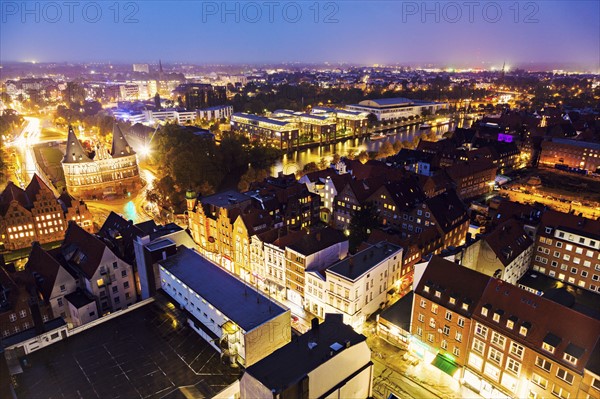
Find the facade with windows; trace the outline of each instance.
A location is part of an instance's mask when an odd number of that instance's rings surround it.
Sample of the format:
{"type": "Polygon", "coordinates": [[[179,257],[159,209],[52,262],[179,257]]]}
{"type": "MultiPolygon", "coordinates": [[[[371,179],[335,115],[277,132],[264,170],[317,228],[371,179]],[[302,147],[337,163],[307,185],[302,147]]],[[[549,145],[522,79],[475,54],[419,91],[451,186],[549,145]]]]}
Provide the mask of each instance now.
{"type": "Polygon", "coordinates": [[[415,292],[415,299],[413,305],[411,350],[417,354],[425,353],[424,359],[436,364],[433,353],[455,359],[454,377],[485,398],[539,398],[556,397],[564,399],[577,398],[598,398],[599,389],[597,356],[600,352],[600,321],[572,309],[499,280],[448,262],[441,264],[439,258],[434,257],[426,269],[415,292]],[[464,288],[477,291],[478,299],[469,303],[469,314],[462,313],[465,328],[461,337],[463,345],[458,347],[456,337],[451,341],[454,332],[451,322],[457,316],[453,308],[452,298],[474,298],[464,294],[464,288]],[[461,275],[460,286],[453,285],[453,276],[461,275]],[[469,270],[469,274],[452,269],[469,270]]]}
{"type": "Polygon", "coordinates": [[[73,220],[89,232],[93,230],[92,216],[84,202],[74,200],[66,192],[56,198],[54,193],[38,175],[34,175],[25,191],[10,181],[0,196],[0,248],[2,244],[6,250],[13,250],[28,247],[35,241],[43,244],[62,240],[68,220],[73,220]]]}
{"type": "Polygon", "coordinates": [[[579,216],[549,210],[542,215],[541,222],[536,239],[532,266],[533,270],[598,294],[600,290],[600,221],[589,219],[579,216]]]}
{"type": "Polygon", "coordinates": [[[427,266],[414,291],[414,297],[411,326],[412,339],[409,344],[409,349],[427,362],[436,364],[436,360],[445,359],[451,364],[452,375],[455,379],[460,377],[459,369],[467,363],[469,343],[469,333],[472,327],[471,316],[490,278],[474,271],[437,256],[433,256],[427,266]]]}
{"type": "Polygon", "coordinates": [[[344,323],[357,327],[361,326],[369,316],[386,303],[388,292],[394,284],[401,268],[402,256],[402,248],[383,241],[335,263],[323,271],[307,272],[307,280],[305,294],[305,306],[308,311],[322,318],[327,313],[341,313],[344,317],[344,323]]]}

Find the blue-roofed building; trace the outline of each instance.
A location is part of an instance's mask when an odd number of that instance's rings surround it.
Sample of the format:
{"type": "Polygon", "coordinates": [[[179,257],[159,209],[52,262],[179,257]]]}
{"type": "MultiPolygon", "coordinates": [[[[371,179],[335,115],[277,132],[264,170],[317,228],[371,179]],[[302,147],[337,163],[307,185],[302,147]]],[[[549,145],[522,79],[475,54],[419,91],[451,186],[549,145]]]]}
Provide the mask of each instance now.
{"type": "Polygon", "coordinates": [[[180,245],[175,254],[158,262],[161,287],[186,312],[190,326],[224,356],[246,367],[257,362],[290,341],[291,335],[291,314],[289,309],[283,307],[271,299],[193,250],[180,245]]]}
{"type": "Polygon", "coordinates": [[[370,113],[374,114],[378,120],[390,120],[414,116],[421,116],[425,111],[433,116],[437,111],[448,107],[447,103],[432,102],[419,100],[415,100],[404,98],[385,98],[383,99],[373,99],[361,101],[359,104],[346,105],[346,110],[370,113]]]}

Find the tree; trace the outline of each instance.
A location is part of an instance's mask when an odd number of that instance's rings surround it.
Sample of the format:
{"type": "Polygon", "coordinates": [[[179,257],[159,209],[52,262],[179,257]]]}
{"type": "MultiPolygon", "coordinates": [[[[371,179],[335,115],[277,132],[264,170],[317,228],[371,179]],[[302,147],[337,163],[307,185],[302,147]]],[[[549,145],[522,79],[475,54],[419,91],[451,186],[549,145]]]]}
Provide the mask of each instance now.
{"type": "Polygon", "coordinates": [[[399,153],[404,147],[403,142],[399,140],[396,140],[393,144],[393,148],[395,153],[399,153]]]}
{"type": "Polygon", "coordinates": [[[360,162],[364,164],[365,163],[370,160],[369,153],[368,155],[367,151],[363,150],[358,154],[357,158],[360,162]]]}
{"type": "Polygon", "coordinates": [[[326,157],[322,157],[319,162],[318,166],[319,170],[323,170],[327,168],[329,166],[329,162],[326,157]]]}
{"type": "Polygon", "coordinates": [[[388,141],[385,141],[381,146],[378,153],[377,157],[380,158],[386,158],[395,154],[394,148],[392,144],[388,141]]]}
{"type": "Polygon", "coordinates": [[[364,242],[369,236],[372,230],[378,225],[377,218],[377,211],[375,207],[371,202],[366,202],[359,210],[355,211],[352,217],[348,228],[349,232],[349,248],[350,252],[354,253],[362,242],[364,242]]]}

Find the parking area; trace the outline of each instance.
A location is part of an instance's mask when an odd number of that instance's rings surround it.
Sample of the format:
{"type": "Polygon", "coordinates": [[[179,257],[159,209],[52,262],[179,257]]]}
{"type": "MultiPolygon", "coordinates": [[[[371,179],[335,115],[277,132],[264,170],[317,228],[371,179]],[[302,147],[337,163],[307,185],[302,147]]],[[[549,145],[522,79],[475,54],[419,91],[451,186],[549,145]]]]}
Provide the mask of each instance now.
{"type": "Polygon", "coordinates": [[[27,398],[160,398],[179,397],[179,388],[184,387],[201,397],[211,397],[234,382],[240,376],[241,370],[223,364],[217,352],[185,324],[185,320],[178,310],[167,307],[167,302],[159,300],[83,332],[42,350],[33,353],[22,359],[24,372],[17,377],[17,396],[27,398]]]}

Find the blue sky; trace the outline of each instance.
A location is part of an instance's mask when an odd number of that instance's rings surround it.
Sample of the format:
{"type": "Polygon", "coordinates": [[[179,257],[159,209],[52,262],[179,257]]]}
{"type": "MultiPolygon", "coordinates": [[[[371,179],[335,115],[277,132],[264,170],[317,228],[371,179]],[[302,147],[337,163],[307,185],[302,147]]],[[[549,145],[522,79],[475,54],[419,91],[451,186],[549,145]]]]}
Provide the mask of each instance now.
{"type": "Polygon", "coordinates": [[[167,62],[213,63],[308,62],[348,62],[368,64],[432,62],[449,66],[484,66],[492,64],[526,65],[530,63],[564,63],[598,71],[600,67],[600,0],[581,1],[448,1],[432,2],[410,1],[200,1],[75,1],[71,7],[62,2],[27,2],[3,0],[0,4],[0,61],[45,61],[154,62],[159,58],[167,62]]]}

